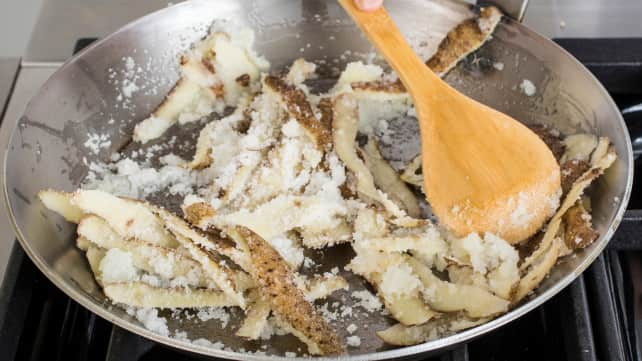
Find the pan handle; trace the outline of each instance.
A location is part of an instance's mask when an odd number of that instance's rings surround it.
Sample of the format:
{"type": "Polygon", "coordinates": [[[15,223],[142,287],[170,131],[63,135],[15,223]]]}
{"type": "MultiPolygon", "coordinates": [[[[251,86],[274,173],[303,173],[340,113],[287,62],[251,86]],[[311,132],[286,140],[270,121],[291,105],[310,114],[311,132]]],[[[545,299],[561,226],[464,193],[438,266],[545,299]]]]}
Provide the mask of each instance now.
{"type": "Polygon", "coordinates": [[[608,249],[612,249],[626,251],[638,251],[642,250],[642,210],[626,210],[623,218],[614,235],[608,245],[608,249]]]}
{"type": "Polygon", "coordinates": [[[491,4],[496,6],[503,10],[504,13],[513,19],[521,22],[523,18],[527,8],[528,0],[489,0],[487,1],[483,1],[491,4]]]}

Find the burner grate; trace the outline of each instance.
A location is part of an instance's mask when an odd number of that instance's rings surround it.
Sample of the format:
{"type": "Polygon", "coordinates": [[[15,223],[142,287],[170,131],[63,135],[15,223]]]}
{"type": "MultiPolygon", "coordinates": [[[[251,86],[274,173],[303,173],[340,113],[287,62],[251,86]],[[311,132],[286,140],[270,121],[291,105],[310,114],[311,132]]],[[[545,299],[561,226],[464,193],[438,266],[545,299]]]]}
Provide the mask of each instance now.
{"type": "MultiPolygon", "coordinates": [[[[626,320],[625,283],[621,259],[627,259],[630,254],[610,250],[597,259],[587,272],[562,292],[536,310],[493,332],[456,349],[425,360],[436,361],[519,360],[523,361],[556,360],[581,361],[636,360],[635,337],[620,337],[631,329],[626,320]]],[[[212,359],[172,349],[131,333],[96,316],[64,295],[38,271],[17,244],[12,251],[12,272],[7,273],[0,295],[1,310],[11,310],[0,316],[0,346],[8,360],[39,360],[82,361],[95,360],[118,361],[148,361],[165,358],[181,361],[212,359]]]]}

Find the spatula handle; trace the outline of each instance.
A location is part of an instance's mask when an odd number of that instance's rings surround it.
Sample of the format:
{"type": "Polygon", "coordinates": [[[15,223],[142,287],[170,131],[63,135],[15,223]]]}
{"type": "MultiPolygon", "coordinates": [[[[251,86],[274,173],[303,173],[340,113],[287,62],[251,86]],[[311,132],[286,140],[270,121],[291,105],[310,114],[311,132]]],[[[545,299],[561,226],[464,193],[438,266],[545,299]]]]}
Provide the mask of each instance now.
{"type": "Polygon", "coordinates": [[[341,5],[357,24],[369,39],[376,47],[390,65],[396,70],[397,74],[411,94],[416,92],[413,90],[418,90],[417,94],[422,93],[416,86],[441,86],[441,81],[425,64],[416,54],[407,42],[384,7],[372,12],[365,12],[358,9],[355,5],[353,0],[337,0],[341,5]],[[422,79],[422,82],[410,81],[413,79],[422,79]]]}

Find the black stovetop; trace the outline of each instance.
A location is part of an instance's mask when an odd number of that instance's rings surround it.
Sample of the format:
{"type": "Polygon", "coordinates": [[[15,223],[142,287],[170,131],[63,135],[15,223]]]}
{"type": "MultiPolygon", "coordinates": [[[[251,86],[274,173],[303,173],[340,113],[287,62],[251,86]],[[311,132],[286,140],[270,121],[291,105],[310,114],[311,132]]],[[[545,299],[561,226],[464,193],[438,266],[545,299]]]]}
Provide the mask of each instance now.
{"type": "MultiPolygon", "coordinates": [[[[642,232],[642,190],[642,176],[634,180],[634,191],[626,217],[608,248],[587,271],[568,287],[542,306],[506,326],[457,348],[425,360],[517,360],[521,361],[560,360],[594,361],[599,360],[642,360],[642,237],[638,237],[642,232]]],[[[166,347],[130,333],[96,316],[66,296],[41,274],[16,242],[12,252],[0,293],[0,360],[92,361],[141,361],[162,359],[183,360],[200,360],[205,358],[166,347]]],[[[602,81],[622,110],[633,139],[642,136],[642,110],[629,111],[642,103],[642,39],[560,39],[559,43],[575,55],[602,81]]],[[[642,166],[642,160],[635,165],[636,174],[642,166]]]]}

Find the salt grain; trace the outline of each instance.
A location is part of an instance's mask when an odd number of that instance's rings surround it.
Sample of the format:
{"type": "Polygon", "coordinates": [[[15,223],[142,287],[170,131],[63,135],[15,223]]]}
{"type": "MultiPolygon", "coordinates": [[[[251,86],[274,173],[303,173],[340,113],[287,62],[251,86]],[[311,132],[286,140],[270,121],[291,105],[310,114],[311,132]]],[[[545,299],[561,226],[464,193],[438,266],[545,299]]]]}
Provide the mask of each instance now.
{"type": "Polygon", "coordinates": [[[519,84],[521,90],[525,95],[530,97],[531,96],[535,95],[536,91],[536,89],[535,85],[531,81],[527,79],[523,79],[523,81],[519,84]]]}
{"type": "Polygon", "coordinates": [[[380,290],[385,294],[392,295],[398,295],[411,294],[415,291],[422,288],[422,284],[418,277],[414,275],[411,268],[406,264],[401,264],[397,265],[392,265],[386,269],[381,278],[381,282],[379,285],[380,290]]]}
{"type": "Polygon", "coordinates": [[[145,328],[151,331],[164,336],[169,336],[169,331],[166,320],[158,315],[158,310],[150,308],[141,308],[134,311],[135,318],[144,325],[145,328]]]}
{"type": "Polygon", "coordinates": [[[381,309],[383,305],[377,297],[373,295],[367,290],[361,291],[354,291],[350,295],[358,301],[355,305],[364,309],[370,312],[375,311],[381,309]]]}
{"type": "Polygon", "coordinates": [[[108,250],[99,265],[99,269],[104,282],[110,282],[114,283],[123,282],[127,282],[137,280],[139,276],[139,270],[134,266],[131,253],[123,251],[117,248],[113,248],[108,250]]]}
{"type": "Polygon", "coordinates": [[[214,342],[214,343],[208,340],[201,338],[200,338],[193,341],[191,342],[195,345],[206,347],[212,349],[219,350],[224,349],[225,345],[221,342],[214,342]]]}
{"type": "Polygon", "coordinates": [[[346,338],[346,344],[351,347],[358,347],[361,345],[361,341],[360,337],[356,336],[350,336],[346,338]]]}
{"type": "Polygon", "coordinates": [[[230,319],[230,315],[224,308],[220,307],[212,307],[208,308],[200,309],[196,315],[198,319],[204,322],[214,319],[220,321],[223,328],[227,327],[227,325],[230,319]]]}
{"type": "Polygon", "coordinates": [[[109,148],[111,145],[111,140],[109,139],[109,135],[105,134],[101,134],[89,133],[88,138],[84,144],[84,146],[88,148],[93,154],[98,154],[101,149],[109,148]]]}

